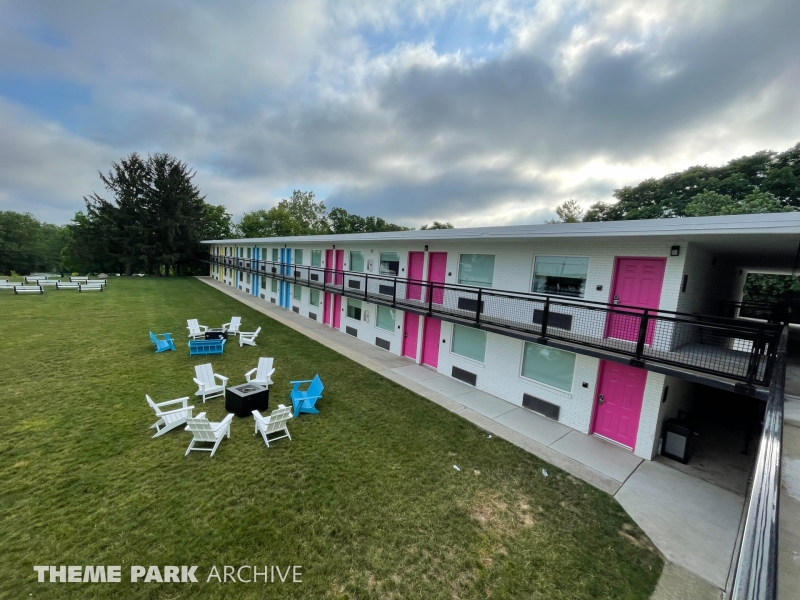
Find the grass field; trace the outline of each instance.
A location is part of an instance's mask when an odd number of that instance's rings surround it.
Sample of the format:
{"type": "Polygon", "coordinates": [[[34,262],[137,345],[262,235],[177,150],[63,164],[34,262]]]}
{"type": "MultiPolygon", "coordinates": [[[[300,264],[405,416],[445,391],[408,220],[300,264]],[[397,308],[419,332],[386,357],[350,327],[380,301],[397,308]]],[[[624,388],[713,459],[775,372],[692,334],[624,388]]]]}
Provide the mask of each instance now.
{"type": "MultiPolygon", "coordinates": [[[[395,598],[399,599],[612,598],[646,599],[651,594],[664,563],[643,534],[611,497],[395,384],[194,279],[113,279],[104,293],[47,290],[43,296],[19,296],[0,291],[0,383],[3,415],[0,421],[0,598],[395,598]],[[318,415],[304,415],[288,423],[294,441],[282,440],[269,449],[253,433],[252,419],[234,419],[231,435],[211,459],[206,452],[183,456],[191,436],[180,429],[151,440],[154,417],[143,395],[161,401],[194,394],[193,365],[210,361],[187,355],[185,321],[193,316],[211,327],[226,322],[240,314],[245,330],[263,329],[256,348],[228,343],[224,356],[209,357],[216,371],[239,383],[262,355],[276,357],[270,406],[288,402],[289,381],[320,374],[326,387],[318,415]],[[37,583],[33,565],[122,565],[122,583],[37,583]],[[222,583],[206,580],[214,565],[223,574],[223,566],[302,565],[302,583],[222,583]],[[131,565],[197,565],[197,584],[129,582],[131,565]],[[179,351],[155,355],[147,331],[174,333],[179,351]]],[[[198,400],[191,402],[215,421],[225,416],[224,399],[198,400]]]]}

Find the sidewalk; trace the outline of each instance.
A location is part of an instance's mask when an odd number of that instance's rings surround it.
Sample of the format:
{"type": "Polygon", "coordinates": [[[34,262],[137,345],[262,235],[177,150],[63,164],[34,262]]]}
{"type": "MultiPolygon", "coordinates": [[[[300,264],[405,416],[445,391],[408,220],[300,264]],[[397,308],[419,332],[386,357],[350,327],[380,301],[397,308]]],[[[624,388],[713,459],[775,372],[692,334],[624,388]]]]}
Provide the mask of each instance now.
{"type": "Polygon", "coordinates": [[[596,437],[587,435],[463,383],[327,326],[299,315],[207,277],[198,277],[202,281],[254,309],[459,415],[485,430],[514,444],[615,497],[669,561],[653,598],[719,598],[727,576],[744,498],[699,479],[657,463],[645,461],[622,448],[596,437]]]}

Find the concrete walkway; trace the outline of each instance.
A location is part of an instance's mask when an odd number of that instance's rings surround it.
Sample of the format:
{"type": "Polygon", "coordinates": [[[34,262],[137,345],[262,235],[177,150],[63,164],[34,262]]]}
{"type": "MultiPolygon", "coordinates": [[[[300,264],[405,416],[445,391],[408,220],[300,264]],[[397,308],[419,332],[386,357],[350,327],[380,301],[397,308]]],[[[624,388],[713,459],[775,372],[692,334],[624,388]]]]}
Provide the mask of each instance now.
{"type": "Polygon", "coordinates": [[[800,597],[800,354],[790,338],[790,354],[787,365],[786,388],[786,400],[784,410],[784,422],[783,445],[779,523],[778,588],[778,600],[795,600],[800,597]]]}
{"type": "Polygon", "coordinates": [[[262,313],[455,413],[493,434],[499,436],[615,497],[669,561],[653,598],[719,598],[727,577],[744,498],[692,476],[650,461],[645,461],[622,448],[596,437],[587,435],[420,365],[336,330],[207,277],[200,280],[262,313]]]}

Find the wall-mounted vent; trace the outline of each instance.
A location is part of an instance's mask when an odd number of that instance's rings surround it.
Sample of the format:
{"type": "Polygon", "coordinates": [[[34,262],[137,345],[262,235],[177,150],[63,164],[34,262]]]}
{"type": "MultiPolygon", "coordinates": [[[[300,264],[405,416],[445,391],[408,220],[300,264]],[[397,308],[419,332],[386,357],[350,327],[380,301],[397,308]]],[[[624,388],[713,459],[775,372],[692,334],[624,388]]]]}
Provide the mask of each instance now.
{"type": "Polygon", "coordinates": [[[460,368],[453,366],[452,369],[451,376],[454,378],[469,384],[476,387],[477,375],[460,368]]]}
{"type": "MultiPolygon", "coordinates": [[[[553,327],[571,331],[573,316],[569,314],[561,313],[550,311],[548,317],[548,328],[553,327]]],[[[536,308],[533,315],[533,323],[538,325],[542,324],[544,313],[544,311],[536,308]]]]}
{"type": "Polygon", "coordinates": [[[381,348],[386,350],[390,350],[391,345],[390,341],[380,338],[376,337],[375,345],[381,348]]]}
{"type": "Polygon", "coordinates": [[[261,299],[265,299],[265,294],[261,294],[260,297],[261,299]]]}
{"type": "Polygon", "coordinates": [[[276,273],[277,271],[276,267],[271,267],[271,271],[272,273],[276,273]]]}
{"type": "Polygon", "coordinates": [[[522,406],[530,410],[553,420],[558,421],[560,412],[560,408],[559,406],[541,399],[527,394],[523,394],[522,406]]]}
{"type": "MultiPolygon", "coordinates": [[[[477,299],[473,299],[460,297],[458,300],[458,309],[472,312],[474,313],[478,308],[478,303],[477,299]]],[[[480,303],[480,313],[484,313],[484,303],[482,300],[480,303]]]]}
{"type": "Polygon", "coordinates": [[[317,314],[315,313],[309,312],[308,315],[309,318],[316,321],[317,319],[317,314]]]}
{"type": "Polygon", "coordinates": [[[276,299],[274,298],[270,298],[270,302],[274,304],[276,304],[276,299]]]}
{"type": "Polygon", "coordinates": [[[352,336],[357,337],[358,333],[357,329],[354,328],[349,326],[346,326],[345,330],[347,334],[351,335],[352,336]]]}
{"type": "Polygon", "coordinates": [[[293,306],[292,309],[292,311],[298,314],[300,313],[300,308],[296,306],[293,306]]]}
{"type": "Polygon", "coordinates": [[[319,279],[319,274],[315,273],[311,273],[309,278],[310,278],[311,281],[318,281],[319,279]]]}
{"type": "Polygon", "coordinates": [[[297,278],[301,277],[301,272],[297,270],[294,271],[294,276],[297,278]]]}
{"type": "Polygon", "coordinates": [[[359,280],[348,280],[348,287],[355,289],[361,289],[361,281],[359,280]]]}
{"type": "Polygon", "coordinates": [[[379,294],[386,295],[393,295],[395,289],[393,285],[385,285],[381,284],[380,286],[379,284],[379,294]]]}

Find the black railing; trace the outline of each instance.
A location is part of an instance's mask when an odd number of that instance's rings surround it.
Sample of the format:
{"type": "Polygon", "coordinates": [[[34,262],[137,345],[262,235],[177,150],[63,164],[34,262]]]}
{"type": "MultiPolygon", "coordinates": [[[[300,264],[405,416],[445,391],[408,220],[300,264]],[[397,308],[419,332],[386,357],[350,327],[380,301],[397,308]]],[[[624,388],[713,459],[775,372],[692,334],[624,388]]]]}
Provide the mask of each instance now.
{"type": "Polygon", "coordinates": [[[624,356],[635,366],[653,363],[694,371],[744,383],[750,386],[768,386],[781,327],[773,324],[634,307],[532,293],[524,293],[418,280],[389,275],[362,273],[274,262],[212,255],[209,262],[222,266],[412,312],[557,347],[593,349],[598,352],[624,356]]]}
{"type": "Polygon", "coordinates": [[[733,600],[774,600],[777,596],[779,509],[782,443],[788,326],[783,329],[778,347],[773,377],[767,402],[761,439],[744,516],[744,527],[741,544],[736,560],[731,592],[729,597],[733,600]]]}

